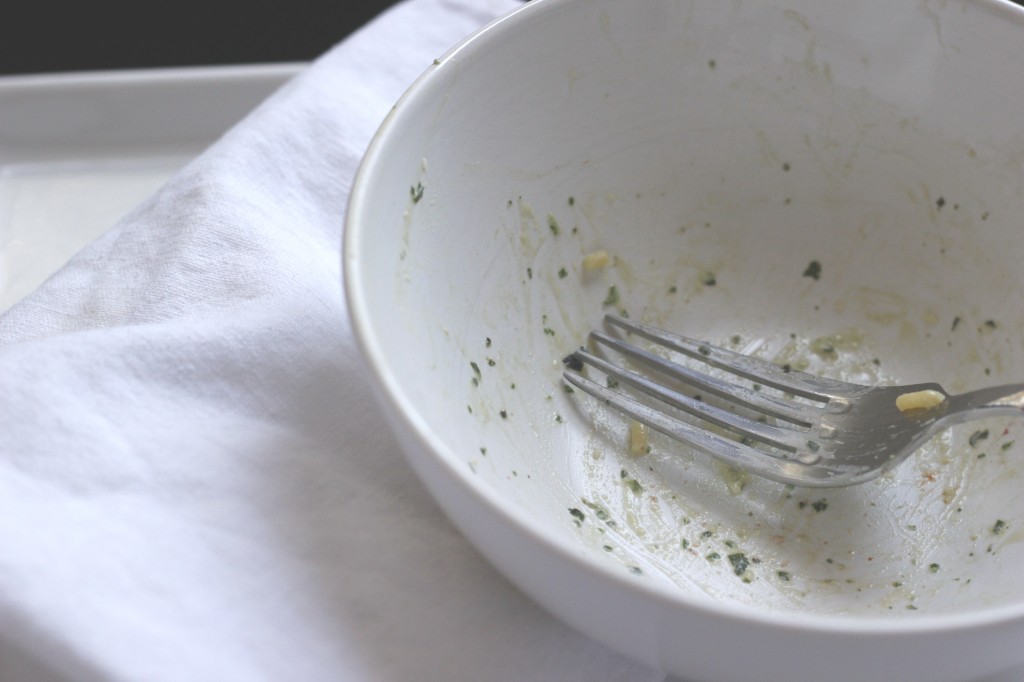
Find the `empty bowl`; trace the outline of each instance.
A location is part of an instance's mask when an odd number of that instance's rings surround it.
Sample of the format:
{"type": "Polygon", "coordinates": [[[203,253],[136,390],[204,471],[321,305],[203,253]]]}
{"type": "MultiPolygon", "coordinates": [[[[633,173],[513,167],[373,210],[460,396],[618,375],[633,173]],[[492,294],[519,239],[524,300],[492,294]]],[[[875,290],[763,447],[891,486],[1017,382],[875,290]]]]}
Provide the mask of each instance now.
{"type": "Polygon", "coordinates": [[[1024,305],[1024,171],[1024,79],[1020,78],[1024,9],[1000,0],[893,2],[651,0],[641,5],[612,0],[534,0],[470,37],[434,63],[398,102],[368,150],[351,194],[344,244],[345,283],[353,325],[385,409],[414,469],[457,526],[518,587],[565,622],[629,655],[689,680],[951,681],[977,679],[1024,663],[1024,505],[1024,422],[998,418],[942,433],[892,472],[864,485],[812,491],[745,476],[653,433],[640,442],[627,420],[562,383],[562,361],[610,311],[816,373],[872,384],[936,381],[955,391],[1024,379],[1024,305]]]}

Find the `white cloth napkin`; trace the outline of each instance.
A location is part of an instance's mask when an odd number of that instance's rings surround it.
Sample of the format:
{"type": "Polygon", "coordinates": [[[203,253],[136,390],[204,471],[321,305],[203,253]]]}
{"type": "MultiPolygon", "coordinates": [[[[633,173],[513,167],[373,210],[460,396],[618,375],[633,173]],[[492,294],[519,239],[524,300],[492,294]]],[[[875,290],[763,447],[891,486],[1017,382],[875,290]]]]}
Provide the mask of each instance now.
{"type": "Polygon", "coordinates": [[[449,524],[407,467],[373,402],[346,321],[338,267],[343,211],[356,166],[376,127],[403,90],[437,55],[514,4],[512,0],[411,0],[391,10],[315,62],[0,321],[0,680],[427,680],[631,680],[661,680],[663,675],[630,661],[562,625],[508,584],[449,524]]]}

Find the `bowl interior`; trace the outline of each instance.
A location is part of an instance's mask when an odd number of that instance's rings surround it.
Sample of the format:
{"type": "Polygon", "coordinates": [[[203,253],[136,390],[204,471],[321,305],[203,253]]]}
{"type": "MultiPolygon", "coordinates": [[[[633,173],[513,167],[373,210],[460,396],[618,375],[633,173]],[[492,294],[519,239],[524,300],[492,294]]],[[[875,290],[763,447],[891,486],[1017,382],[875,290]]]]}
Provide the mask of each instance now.
{"type": "Polygon", "coordinates": [[[532,23],[513,19],[439,60],[401,102],[368,156],[354,200],[346,266],[357,301],[356,316],[394,401],[443,462],[524,525],[542,529],[591,562],[690,599],[772,612],[917,618],[1024,602],[1024,512],[1016,498],[1024,480],[1024,424],[1002,418],[940,434],[907,462],[875,482],[846,489],[804,490],[738,475],[654,434],[647,454],[630,454],[627,421],[561,385],[562,360],[611,311],[820,373],[866,383],[938,381],[954,392],[1024,378],[1022,258],[1024,254],[1024,145],[1019,108],[1024,88],[1010,55],[1024,24],[1008,4],[776,3],[659,2],[638,13],[628,3],[539,0],[532,23]],[[610,260],[603,267],[585,268],[586,255],[604,251],[610,260]]]}

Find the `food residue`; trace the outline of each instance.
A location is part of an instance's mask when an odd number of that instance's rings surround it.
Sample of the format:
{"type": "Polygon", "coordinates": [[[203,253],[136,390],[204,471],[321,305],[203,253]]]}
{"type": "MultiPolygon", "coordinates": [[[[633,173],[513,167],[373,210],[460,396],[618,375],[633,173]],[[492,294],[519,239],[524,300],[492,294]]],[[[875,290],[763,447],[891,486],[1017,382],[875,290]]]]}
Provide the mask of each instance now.
{"type": "Polygon", "coordinates": [[[933,409],[946,401],[946,396],[942,393],[936,390],[930,389],[913,391],[900,394],[896,399],[896,408],[905,413],[912,412],[918,412],[933,409]]]}
{"type": "Polygon", "coordinates": [[[603,269],[610,263],[610,256],[605,250],[598,250],[587,254],[583,257],[582,264],[584,271],[588,272],[603,269]]]}

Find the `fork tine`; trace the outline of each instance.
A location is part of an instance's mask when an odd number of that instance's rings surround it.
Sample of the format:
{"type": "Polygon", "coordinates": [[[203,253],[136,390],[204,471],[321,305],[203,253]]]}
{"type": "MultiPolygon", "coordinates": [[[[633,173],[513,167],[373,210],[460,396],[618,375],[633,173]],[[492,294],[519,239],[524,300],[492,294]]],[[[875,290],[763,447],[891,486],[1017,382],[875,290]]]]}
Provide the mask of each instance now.
{"type": "Polygon", "coordinates": [[[761,413],[807,427],[811,425],[816,412],[819,408],[772,396],[698,372],[639,348],[623,340],[594,330],[590,337],[596,341],[613,348],[619,352],[656,368],[666,374],[702,390],[761,413]]]}
{"type": "Polygon", "coordinates": [[[632,386],[642,392],[701,419],[726,429],[742,437],[759,441],[792,454],[809,442],[809,434],[804,431],[772,425],[731,412],[673,390],[637,373],[617,366],[582,349],[575,353],[576,357],[584,363],[595,368],[616,381],[632,386]]]}
{"type": "Polygon", "coordinates": [[[562,376],[571,385],[615,408],[630,417],[672,438],[685,443],[727,464],[782,483],[800,483],[807,484],[805,472],[809,466],[795,460],[771,457],[742,443],[690,424],[647,406],[622,392],[609,389],[575,372],[565,371],[562,376]]]}
{"type": "Polygon", "coordinates": [[[632,321],[616,315],[609,314],[604,318],[608,323],[715,367],[779,390],[808,399],[825,402],[832,396],[842,396],[849,392],[850,384],[802,372],[768,361],[709,344],[684,336],[632,321]]]}

